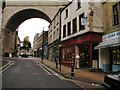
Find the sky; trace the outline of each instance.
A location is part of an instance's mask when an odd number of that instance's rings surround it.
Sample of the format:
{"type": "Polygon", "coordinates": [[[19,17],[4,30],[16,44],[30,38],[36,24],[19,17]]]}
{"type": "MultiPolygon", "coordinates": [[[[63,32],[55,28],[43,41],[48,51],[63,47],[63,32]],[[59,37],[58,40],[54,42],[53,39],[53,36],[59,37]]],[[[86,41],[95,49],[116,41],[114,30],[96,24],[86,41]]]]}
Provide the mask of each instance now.
{"type": "Polygon", "coordinates": [[[35,34],[37,33],[41,33],[43,31],[43,26],[44,28],[44,30],[47,31],[48,31],[49,22],[46,21],[46,20],[38,18],[31,18],[33,19],[29,19],[25,21],[21,24],[20,25],[18,28],[18,35],[21,41],[23,41],[23,40],[25,36],[29,36],[29,40],[30,40],[32,46],[33,46],[33,42],[35,34]]]}

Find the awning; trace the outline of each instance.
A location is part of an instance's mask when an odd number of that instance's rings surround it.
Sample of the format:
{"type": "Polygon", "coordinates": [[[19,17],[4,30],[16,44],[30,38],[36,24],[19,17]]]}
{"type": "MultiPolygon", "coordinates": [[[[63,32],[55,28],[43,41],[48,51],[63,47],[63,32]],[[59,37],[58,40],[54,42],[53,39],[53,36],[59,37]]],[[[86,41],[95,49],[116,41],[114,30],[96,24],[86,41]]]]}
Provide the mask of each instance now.
{"type": "Polygon", "coordinates": [[[106,48],[111,47],[120,46],[120,42],[118,43],[111,44],[105,43],[101,43],[97,46],[93,48],[95,49],[106,48]]]}

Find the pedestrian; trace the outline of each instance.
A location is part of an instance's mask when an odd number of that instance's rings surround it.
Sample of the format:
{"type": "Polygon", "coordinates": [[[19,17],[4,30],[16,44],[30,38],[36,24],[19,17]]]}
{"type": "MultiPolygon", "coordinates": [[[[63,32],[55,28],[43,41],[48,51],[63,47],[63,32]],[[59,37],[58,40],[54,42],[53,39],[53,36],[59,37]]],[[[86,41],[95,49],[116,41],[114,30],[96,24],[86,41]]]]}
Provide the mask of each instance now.
{"type": "Polygon", "coordinates": [[[58,55],[55,59],[56,67],[58,70],[58,55]]]}

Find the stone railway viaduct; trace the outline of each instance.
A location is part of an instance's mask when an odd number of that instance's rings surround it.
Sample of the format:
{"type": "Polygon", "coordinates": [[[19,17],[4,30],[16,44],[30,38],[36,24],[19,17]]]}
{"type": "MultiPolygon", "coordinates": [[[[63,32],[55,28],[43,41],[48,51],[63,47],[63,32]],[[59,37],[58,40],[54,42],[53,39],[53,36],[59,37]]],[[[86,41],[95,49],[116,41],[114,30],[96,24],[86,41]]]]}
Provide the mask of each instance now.
{"type": "Polygon", "coordinates": [[[1,30],[2,36],[2,46],[3,46],[2,48],[3,54],[8,53],[6,54],[13,53],[14,53],[14,49],[15,47],[14,42],[15,44],[15,39],[16,31],[19,25],[26,20],[32,18],[40,18],[44,19],[49,22],[51,22],[51,21],[55,15],[57,11],[61,8],[62,8],[69,3],[68,0],[64,0],[64,2],[61,2],[61,0],[57,1],[53,1],[51,0],[47,1],[43,0],[34,1],[30,0],[31,1],[6,1],[6,5],[2,12],[2,32],[1,30]]]}

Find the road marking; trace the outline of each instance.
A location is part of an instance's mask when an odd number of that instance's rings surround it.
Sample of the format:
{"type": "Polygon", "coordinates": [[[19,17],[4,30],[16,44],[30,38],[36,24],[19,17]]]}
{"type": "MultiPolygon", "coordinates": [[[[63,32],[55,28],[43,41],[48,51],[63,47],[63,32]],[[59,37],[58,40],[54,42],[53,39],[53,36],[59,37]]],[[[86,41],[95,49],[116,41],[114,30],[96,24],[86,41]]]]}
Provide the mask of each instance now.
{"type": "Polygon", "coordinates": [[[64,80],[69,80],[67,79],[61,75],[57,73],[56,72],[45,65],[38,61],[34,63],[36,63],[36,64],[40,66],[40,67],[50,75],[54,75],[58,77],[59,79],[64,80]],[[38,64],[38,63],[39,63],[40,64],[38,64]],[[51,73],[50,74],[50,72],[51,72],[51,73]]]}
{"type": "Polygon", "coordinates": [[[9,68],[11,65],[8,66],[4,69],[1,71],[0,70],[0,74],[9,68]]]}
{"type": "Polygon", "coordinates": [[[47,73],[49,74],[47,75],[51,75],[51,73],[47,70],[44,68],[42,67],[44,66],[39,66],[47,73]]]}
{"type": "Polygon", "coordinates": [[[15,61],[9,61],[9,63],[5,65],[1,68],[0,74],[6,70],[13,65],[15,65],[15,61]],[[1,69],[4,68],[3,70],[1,69]]]}
{"type": "Polygon", "coordinates": [[[65,78],[57,73],[55,73],[53,74],[62,80],[66,79],[65,78]]]}

